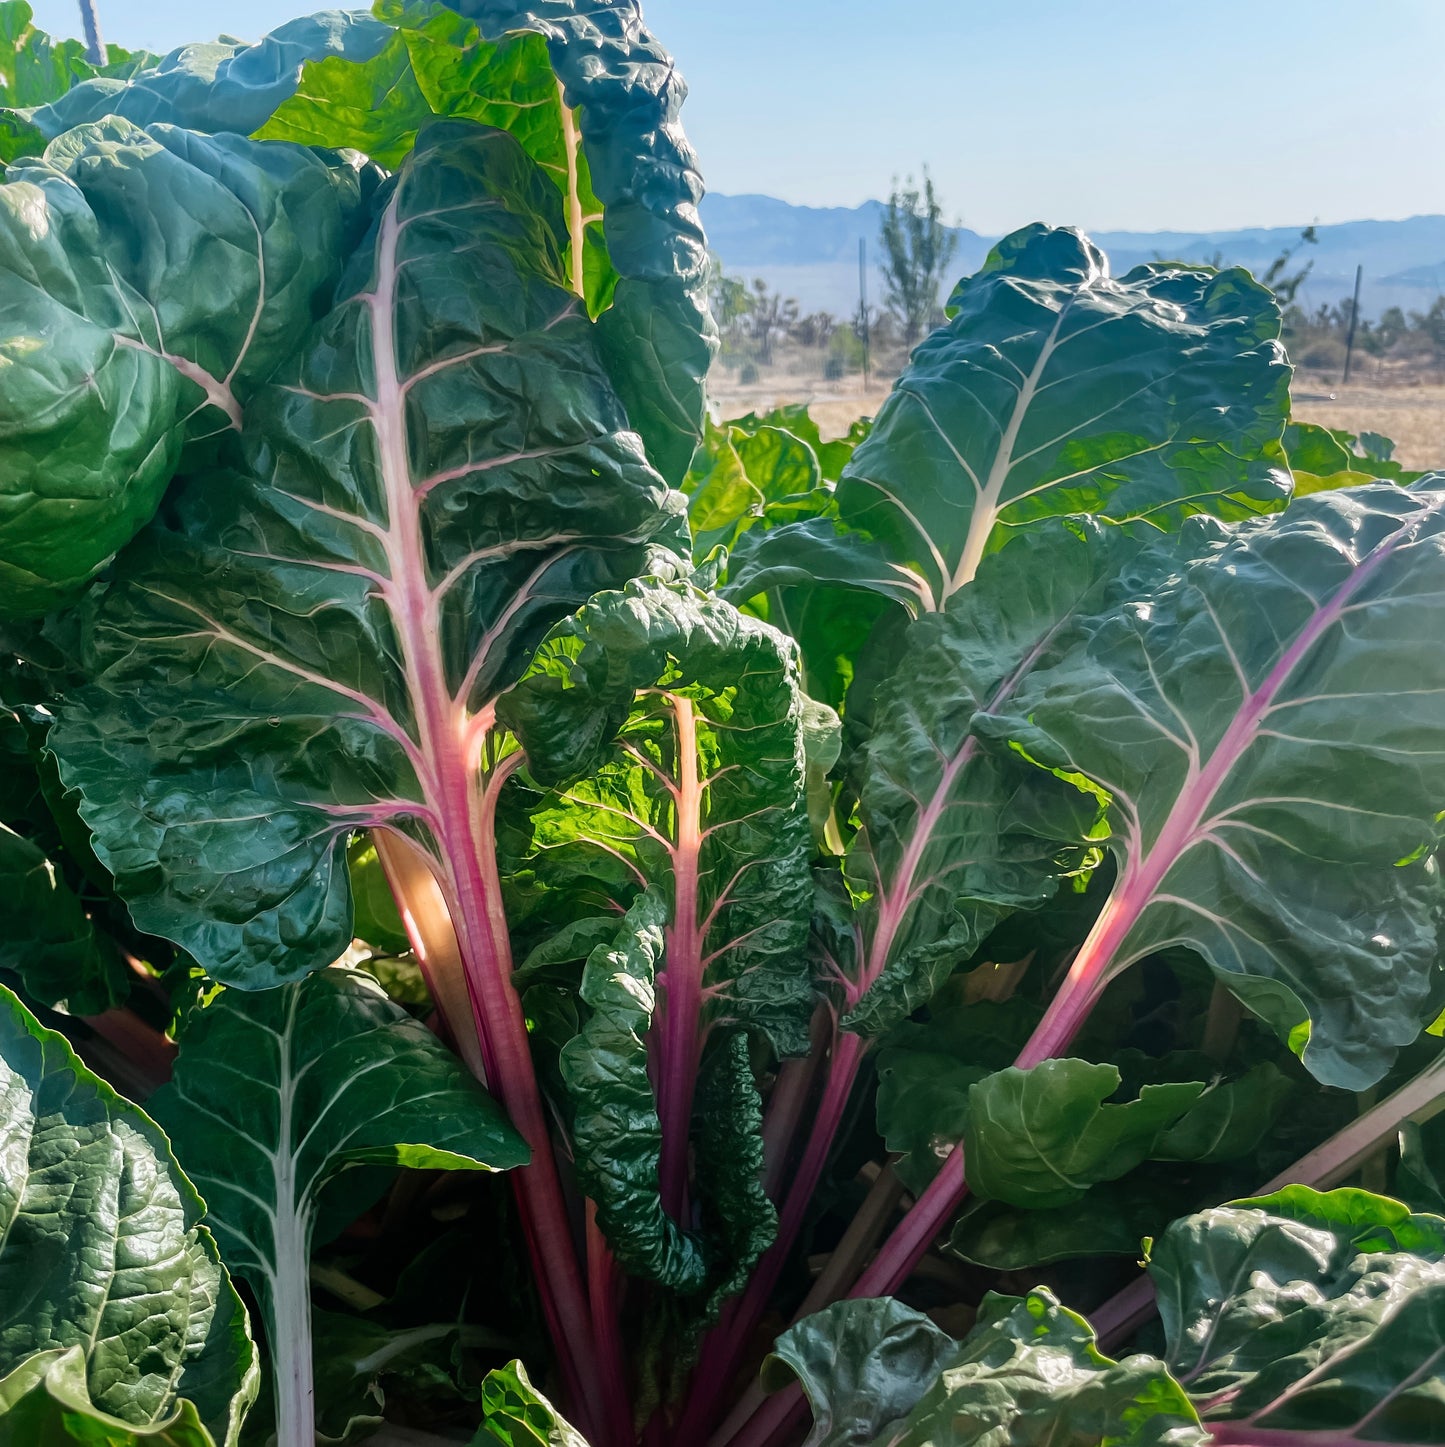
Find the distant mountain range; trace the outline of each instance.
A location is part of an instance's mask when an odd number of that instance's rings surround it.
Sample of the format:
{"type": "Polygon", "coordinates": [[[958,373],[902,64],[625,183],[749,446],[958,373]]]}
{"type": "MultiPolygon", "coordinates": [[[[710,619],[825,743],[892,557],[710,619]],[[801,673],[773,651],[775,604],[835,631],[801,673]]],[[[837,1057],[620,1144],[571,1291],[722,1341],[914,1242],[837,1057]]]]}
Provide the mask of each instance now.
{"type": "MultiPolygon", "coordinates": [[[[803,309],[848,314],[858,305],[858,238],[868,240],[870,301],[881,301],[881,278],[876,269],[882,202],[871,201],[853,209],[802,207],[767,196],[708,194],[700,207],[710,246],[729,273],[763,277],[774,288],[798,299],[803,309]]],[[[1313,269],[1299,297],[1306,307],[1339,300],[1352,292],[1356,265],[1363,265],[1362,309],[1371,316],[1391,305],[1422,311],[1445,289],[1445,216],[1422,216],[1396,221],[1359,221],[1317,227],[1318,244],[1301,249],[1296,262],[1313,261],[1313,269]]],[[[1300,226],[1212,232],[1093,232],[1093,239],[1109,256],[1115,275],[1142,262],[1159,259],[1209,262],[1218,257],[1260,273],[1284,248],[1299,240],[1300,226]]],[[[952,267],[960,277],[977,269],[997,238],[957,227],[958,247],[952,267]]]]}

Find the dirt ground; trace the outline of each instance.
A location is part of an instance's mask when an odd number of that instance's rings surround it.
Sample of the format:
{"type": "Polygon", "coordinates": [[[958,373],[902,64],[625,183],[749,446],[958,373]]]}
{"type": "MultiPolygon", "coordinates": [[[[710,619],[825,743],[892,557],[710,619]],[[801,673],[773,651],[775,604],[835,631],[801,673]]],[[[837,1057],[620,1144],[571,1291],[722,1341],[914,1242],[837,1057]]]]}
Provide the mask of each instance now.
{"type": "MultiPolygon", "coordinates": [[[[1341,384],[1302,372],[1295,377],[1294,412],[1298,419],[1357,433],[1367,430],[1381,433],[1396,442],[1396,458],[1411,469],[1445,468],[1445,382],[1341,384]]],[[[857,417],[875,415],[894,379],[875,378],[866,392],[859,376],[835,383],[780,367],[764,370],[758,382],[743,386],[736,381],[737,373],[718,369],[709,381],[715,417],[732,417],[751,410],[764,411],[784,403],[807,402],[825,437],[841,435],[857,417]]]]}

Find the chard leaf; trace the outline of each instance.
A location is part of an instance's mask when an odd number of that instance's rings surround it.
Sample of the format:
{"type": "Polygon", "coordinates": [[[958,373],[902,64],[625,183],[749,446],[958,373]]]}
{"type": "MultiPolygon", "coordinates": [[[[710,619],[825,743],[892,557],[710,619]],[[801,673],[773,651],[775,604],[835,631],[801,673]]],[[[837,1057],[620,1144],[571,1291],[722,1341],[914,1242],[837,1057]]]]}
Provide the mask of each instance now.
{"type": "Polygon", "coordinates": [[[610,303],[617,278],[603,238],[603,206],[593,190],[577,112],[566,104],[541,30],[489,32],[484,40],[475,23],[446,6],[422,0],[390,0],[379,7],[380,17],[396,28],[384,47],[365,60],[333,55],[306,63],[297,90],[257,132],[257,137],[360,150],[380,165],[394,170],[411,151],[419,131],[437,117],[469,119],[515,133],[529,154],[559,188],[569,221],[565,261],[571,289],[583,296],[593,317],[610,303]]]}
{"type": "Polygon", "coordinates": [[[695,1103],[697,1178],[707,1236],[714,1245],[714,1260],[702,1322],[709,1325],[716,1319],[724,1303],[743,1289],[754,1266],[777,1236],[778,1213],[762,1184],[764,1163],[762,1103],[753,1073],[746,1033],[735,1030],[708,1053],[702,1066],[695,1103]]]}
{"type": "Polygon", "coordinates": [[[202,1424],[193,1402],[181,1400],[165,1417],[140,1425],[97,1409],[88,1398],[85,1355],[79,1346],[33,1354],[0,1381],[0,1441],[8,1447],[123,1447],[215,1447],[215,1440],[202,1424]]]}
{"type": "Polygon", "coordinates": [[[162,57],[137,56],[142,64],[119,65],[114,73],[91,76],[53,98],[20,96],[9,104],[30,108],[5,116],[10,133],[0,144],[0,161],[39,153],[36,147],[78,126],[116,115],[142,126],[161,123],[208,135],[227,132],[242,136],[252,134],[296,88],[305,62],[331,53],[362,61],[377,52],[391,35],[390,27],[363,11],[329,10],[287,22],[255,44],[232,39],[182,46],[162,57]]]}
{"type": "Polygon", "coordinates": [[[1424,856],[1435,846],[1437,812],[1445,798],[1445,655],[1433,643],[1445,621],[1445,493],[1376,485],[1302,499],[1281,517],[1225,527],[1201,518],[1140,565],[1135,599],[1106,618],[1055,667],[1033,674],[1008,706],[977,725],[1052,767],[1087,778],[1110,796],[1119,879],[1050,1013],[1035,1059],[1058,1051],[1103,985],[1130,963],[1164,946],[1187,945],[1203,956],[1217,977],[1288,1042],[1320,1082],[1362,1089],[1378,1079],[1423,1025],[1437,963],[1436,880],[1424,856]]]}
{"type": "MultiPolygon", "coordinates": [[[[1289,370],[1279,344],[1280,314],[1272,293],[1238,268],[1220,273],[1162,265],[1144,265],[1114,281],[1101,252],[1076,231],[1033,225],[1002,239],[977,275],[961,282],[949,300],[949,321],[923,342],[842,474],[836,493],[838,517],[847,529],[869,536],[895,570],[889,589],[912,574],[913,611],[938,610],[975,576],[981,559],[1030,523],[1049,516],[1095,512],[1115,522],[1140,519],[1166,529],[1194,511],[1238,518],[1279,508],[1289,493],[1278,442],[1287,419],[1289,370]]],[[[786,562],[793,531],[778,528],[768,541],[768,554],[786,562]]],[[[860,573],[856,586],[873,587],[878,573],[860,573]]]]}
{"type": "Polygon", "coordinates": [[[1053,1058],[1025,1071],[1011,1066],[970,1087],[969,1106],[962,1137],[970,1187],[979,1196],[1037,1208],[1059,1207],[1080,1198],[1091,1184],[1121,1177],[1149,1157],[1162,1133],[1182,1119],[1206,1089],[1201,1082],[1145,1085],[1136,1100],[1115,1104],[1107,1103],[1122,1081],[1117,1066],[1053,1058]]]}
{"type": "MultiPolygon", "coordinates": [[[[207,1197],[211,1222],[227,1264],[250,1282],[266,1314],[281,1424],[294,1383],[311,1381],[308,1262],[321,1189],[348,1166],[379,1165],[437,1169],[502,1170],[526,1164],[530,1153],[493,1101],[440,1042],[360,972],[331,967],[280,989],[256,993],[227,990],[193,1016],[178,1057],[172,1082],[152,1097],[151,1106],[207,1197]]],[[[326,1205],[339,1211],[342,1200],[332,1191],[326,1205]]]]}
{"type": "Polygon", "coordinates": [[[761,1370],[764,1388],[776,1392],[797,1378],[804,1389],[813,1412],[813,1427],[804,1447],[865,1447],[902,1420],[956,1353],[957,1344],[924,1315],[890,1298],[840,1302],[802,1320],[780,1336],[761,1370]]]}
{"type": "Polygon", "coordinates": [[[532,846],[539,876],[624,908],[638,888],[659,884],[668,896],[667,1017],[658,1024],[664,1054],[680,1050],[688,1079],[695,1075],[703,1031],[711,1021],[766,1029],[782,1054],[803,1050],[813,991],[800,961],[806,948],[813,895],[809,864],[812,849],[805,788],[805,732],[813,726],[799,684],[794,649],[778,631],[686,585],[640,582],[596,598],[557,630],[539,654],[533,673],[499,703],[499,717],[516,731],[534,778],[560,787],[550,800],[529,809],[532,846]]]}
{"type": "Polygon", "coordinates": [[[672,527],[678,502],[648,465],[595,355],[594,330],[561,285],[556,192],[506,134],[458,122],[434,125],[399,177],[375,198],[376,224],[348,270],[334,310],[312,331],[294,365],[249,406],[244,468],[218,484],[193,484],[125,554],[90,634],[92,686],[73,696],[50,738],[67,785],[77,788],[98,849],[140,926],[184,945],[217,980],[256,988],[295,978],[340,956],[353,936],[345,847],[355,829],[386,825],[405,835],[431,862],[465,939],[490,938],[472,874],[494,860],[494,844],[468,800],[490,771],[511,772],[493,728],[494,699],[521,673],[547,627],[601,587],[620,582],[646,564],[650,539],[672,527]]]}
{"type": "Polygon", "coordinates": [[[482,1384],[483,1421],[470,1447],[492,1447],[495,1442],[507,1447],[589,1447],[583,1437],[532,1384],[521,1361],[513,1360],[504,1367],[491,1370],[482,1384]]]}
{"type": "Polygon", "coordinates": [[[512,131],[558,189],[566,216],[560,242],[568,285],[598,318],[598,343],[629,417],[657,469],[672,482],[685,474],[703,426],[703,381],[711,359],[714,335],[705,304],[707,251],[695,209],[702,189],[694,155],[680,132],[679,113],[686,89],[671,58],[646,30],[634,0],[580,11],[572,0],[459,0],[453,7],[389,0],[380,11],[397,29],[384,51],[359,57],[367,66],[329,59],[306,71],[297,97],[264,132],[331,145],[355,145],[394,165],[432,116],[470,118],[512,131]]]}
{"type": "Polygon", "coordinates": [[[0,190],[0,295],[5,298],[4,367],[0,372],[0,614],[39,615],[70,596],[152,516],[181,459],[184,443],[240,425],[242,403],[289,352],[338,276],[341,246],[360,195],[355,168],[298,146],[261,146],[236,136],[204,137],[164,126],[145,131],[114,117],[69,132],[49,145],[43,158],[11,167],[0,190]]]}
{"type": "Polygon", "coordinates": [[[596,945],[584,965],[580,994],[591,1013],[575,1037],[562,1047],[559,1067],[572,1110],[572,1134],[579,1184],[597,1206],[597,1219],[619,1262],[632,1274],[690,1293],[702,1287],[707,1268],[698,1243],[681,1230],[663,1209],[658,1180],[662,1133],[647,1067],[646,1035],[653,1022],[655,968],[663,955],[666,905],[659,891],[644,891],[616,928],[613,942],[596,945]]]}
{"type": "Polygon", "coordinates": [[[783,1385],[785,1365],[800,1376],[815,1416],[807,1447],[1099,1447],[1202,1447],[1209,1441],[1187,1396],[1158,1360],[1142,1355],[1115,1362],[1099,1353],[1089,1324],[1041,1288],[1022,1298],[986,1295],[975,1327],[962,1342],[954,1342],[921,1315],[889,1299],[843,1302],[803,1320],[783,1335],[764,1369],[765,1384],[783,1385]]]}
{"type": "Polygon", "coordinates": [[[124,1001],[129,991],[129,974],[112,940],[94,926],[80,897],[73,891],[57,867],[35,843],[0,824],[0,896],[7,900],[8,923],[0,942],[0,969],[17,979],[31,1000],[51,1007],[61,1003],[71,1014],[96,1014],[124,1001]]]}
{"type": "Polygon", "coordinates": [[[81,1065],[62,1036],[41,1027],[8,990],[0,987],[0,1435],[15,1444],[46,1441],[39,1433],[71,1424],[77,1441],[124,1441],[107,1435],[109,1418],[134,1431],[138,1441],[231,1447],[257,1389],[259,1369],[246,1315],[201,1218],[204,1207],[154,1122],[81,1065]]]}
{"type": "Polygon", "coordinates": [[[1085,866],[1085,846],[1096,827],[1097,801],[1020,760],[983,748],[971,725],[979,709],[1000,709],[1068,637],[1076,619],[1096,606],[1127,540],[1106,534],[1089,519],[1036,527],[984,568],[977,583],[944,614],[930,615],[910,625],[896,669],[875,701],[876,725],[858,765],[860,826],[843,865],[857,908],[847,959],[829,959],[827,970],[845,979],[846,1027],[864,1035],[879,1035],[924,1003],[956,965],[969,957],[996,924],[1014,910],[1036,907],[1051,897],[1060,878],[1085,866]]]}
{"type": "Polygon", "coordinates": [[[1219,1443],[1323,1441],[1441,1443],[1445,1434],[1445,1218],[1413,1214],[1399,1202],[1350,1188],[1324,1193],[1293,1185],[1274,1196],[1237,1202],[1178,1221],[1156,1246],[1151,1264],[1172,1370],[1193,1397],[1212,1436],[1219,1443]]]}

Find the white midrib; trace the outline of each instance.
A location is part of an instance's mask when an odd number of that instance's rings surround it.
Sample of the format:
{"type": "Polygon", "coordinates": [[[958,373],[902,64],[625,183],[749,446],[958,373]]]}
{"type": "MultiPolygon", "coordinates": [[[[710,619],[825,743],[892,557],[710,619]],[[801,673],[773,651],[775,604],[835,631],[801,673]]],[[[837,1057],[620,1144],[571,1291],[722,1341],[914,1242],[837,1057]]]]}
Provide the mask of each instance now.
{"type": "Polygon", "coordinates": [[[960,560],[951,579],[945,584],[942,602],[973,580],[1000,512],[1002,496],[1014,464],[1014,454],[1021,428],[1035,397],[1044,371],[1058,346],[1061,327],[1072,306],[1072,298],[1063,305],[1030,371],[1021,385],[987,477],[976,500],[960,560]]]}
{"type": "Polygon", "coordinates": [[[562,81],[556,81],[558,103],[563,134],[567,173],[567,204],[570,245],[570,271],[571,289],[580,297],[584,297],[584,250],[586,218],[583,212],[580,191],[578,156],[580,137],[572,109],[567,105],[562,81]]]}
{"type": "Polygon", "coordinates": [[[278,1134],[273,1163],[274,1200],[273,1251],[269,1280],[273,1317],[272,1363],[276,1378],[277,1447],[314,1447],[314,1393],[308,1264],[309,1212],[305,1201],[299,1199],[293,1138],[296,1081],[292,1071],[291,1047],[301,990],[292,987],[279,1045],[278,1102],[278,1134]]]}

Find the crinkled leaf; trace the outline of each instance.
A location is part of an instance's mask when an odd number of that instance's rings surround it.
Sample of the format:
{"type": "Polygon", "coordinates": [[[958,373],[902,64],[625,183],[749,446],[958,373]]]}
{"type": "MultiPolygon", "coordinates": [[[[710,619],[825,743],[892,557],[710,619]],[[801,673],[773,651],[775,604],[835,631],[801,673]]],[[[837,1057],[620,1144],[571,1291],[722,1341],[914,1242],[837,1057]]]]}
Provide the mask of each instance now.
{"type": "Polygon", "coordinates": [[[1294,1047],[1319,1081],[1360,1089],[1372,1083],[1425,1024],[1438,957],[1434,876],[1423,856],[1436,842],[1436,813],[1445,797],[1445,653],[1435,645],[1445,623],[1445,493],[1375,485],[1301,499],[1284,516],[1226,527],[1200,518],[1154,554],[1127,606],[1113,612],[1055,667],[1033,674],[1006,708],[975,726],[1016,743],[1045,764],[1089,778],[1109,795],[1120,877],[1059,998],[1088,997],[1131,962],[1164,946],[1186,945],[1202,955],[1221,981],[1294,1047]]]}
{"type": "MultiPolygon", "coordinates": [[[[565,104],[577,117],[591,185],[603,206],[606,249],[617,278],[610,305],[598,318],[598,343],[618,392],[654,466],[672,483],[681,480],[702,431],[704,380],[713,355],[715,334],[705,303],[708,254],[696,209],[703,190],[696,159],[682,132],[679,114],[687,89],[672,58],[645,27],[635,0],[599,7],[579,7],[574,0],[458,0],[453,8],[473,20],[488,41],[517,31],[543,34],[565,104]]],[[[586,207],[569,207],[569,233],[586,224],[586,207]]]]}
{"type": "Polygon", "coordinates": [[[82,902],[54,864],[36,844],[0,824],[0,896],[7,902],[7,925],[0,939],[0,969],[18,979],[29,998],[47,1006],[62,1004],[71,1014],[95,1014],[124,1001],[129,989],[129,973],[112,940],[94,926],[82,902]]]}
{"type": "Polygon", "coordinates": [[[1048,661],[1080,613],[1096,605],[1122,541],[1086,519],[1036,528],[986,566],[977,583],[947,611],[910,624],[896,670],[876,696],[874,731],[858,763],[860,830],[850,844],[844,867],[859,910],[854,928],[856,961],[833,961],[849,980],[846,1025],[864,1035],[879,1034],[923,1004],[956,965],[969,957],[996,924],[1014,910],[1036,907],[1051,897],[1061,877],[1084,866],[1084,846],[1096,827],[1097,801],[1017,759],[982,748],[971,726],[977,710],[1003,708],[1032,669],[1048,661]]]}
{"type": "Polygon", "coordinates": [[[582,1436],[532,1384],[521,1361],[515,1359],[504,1367],[495,1369],[487,1375],[482,1386],[483,1421],[470,1447],[493,1447],[494,1442],[509,1447],[589,1447],[582,1436]]]}
{"type": "Polygon", "coordinates": [[[79,1346],[33,1354],[0,1382],[0,1442],[6,1447],[123,1447],[215,1447],[215,1440],[200,1420],[193,1402],[179,1400],[166,1416],[141,1426],[94,1407],[87,1388],[85,1355],[79,1346]]]}
{"type": "Polygon", "coordinates": [[[7,117],[11,134],[0,148],[0,160],[36,153],[34,147],[76,127],[114,115],[144,126],[161,123],[205,134],[230,132],[243,137],[256,131],[286,98],[294,93],[306,62],[332,53],[361,61],[376,53],[390,37],[390,27],[363,11],[330,10],[290,21],[254,44],[233,39],[182,46],[159,58],[146,57],[142,66],[121,66],[118,74],[87,78],[47,105],[22,98],[18,104],[35,107],[7,117]]]}
{"type": "Polygon", "coordinates": [[[709,1052],[702,1065],[695,1104],[697,1178],[707,1234],[715,1249],[703,1321],[710,1325],[728,1299],[741,1291],[758,1260],[777,1236],[778,1212],[761,1183],[764,1164],[762,1104],[751,1065],[746,1034],[736,1030],[709,1052]]]}
{"type": "Polygon", "coordinates": [[[1027,1070],[1009,1067],[972,1086],[962,1138],[971,1190],[982,1197],[1042,1208],[1065,1205],[1083,1195],[1092,1183],[1120,1178],[1150,1156],[1160,1135],[1183,1117],[1206,1089],[1201,1081],[1142,1086],[1137,1099],[1121,1103],[1107,1103],[1122,1081],[1117,1066],[1054,1058],[1027,1070]]]}
{"type": "Polygon", "coordinates": [[[840,1302],[791,1326],[776,1342],[762,1369],[764,1387],[775,1392],[797,1378],[806,1394],[813,1412],[813,1426],[804,1447],[866,1447],[903,1419],[957,1351],[957,1343],[922,1314],[890,1298],[840,1302]]]}
{"type": "Polygon", "coordinates": [[[658,1176],[662,1132],[647,1066],[646,1035],[653,1022],[655,974],[663,953],[667,906],[659,891],[645,891],[617,925],[613,941],[594,947],[583,968],[580,995],[591,1012],[577,1036],[562,1047],[559,1066],[571,1108],[573,1145],[579,1184],[597,1206],[597,1219],[619,1262],[632,1274],[690,1293],[701,1288],[707,1269],[699,1244],[676,1225],[663,1209],[658,1176]]]}
{"type": "MultiPolygon", "coordinates": [[[[0,1375],[16,1390],[16,1370],[28,1371],[42,1394],[26,1408],[9,1402],[15,1443],[45,1440],[24,1436],[22,1423],[51,1421],[58,1401],[68,1414],[100,1413],[142,1430],[177,1419],[192,1433],[158,1441],[209,1442],[196,1424],[201,1421],[220,1447],[233,1445],[258,1383],[257,1359],[244,1310],[218,1258],[214,1240],[200,1221],[204,1207],[154,1122],[81,1065],[62,1036],[40,1027],[9,991],[0,987],[0,1301],[0,1375]],[[35,1354],[56,1354],[39,1372],[35,1354]],[[178,1399],[192,1402],[194,1411],[177,1410],[178,1399]]],[[[76,1429],[81,1441],[112,1440],[88,1426],[76,1429]]],[[[0,1415],[0,1439],[8,1428],[0,1415]]]]}
{"type": "MultiPolygon", "coordinates": [[[[1144,265],[1115,281],[1101,252],[1076,231],[1033,225],[1002,239],[978,274],[960,283],[949,301],[949,321],[923,342],[842,474],[836,493],[838,516],[848,529],[867,534],[914,586],[914,610],[937,609],[975,576],[980,560],[1028,524],[1047,516],[1094,512],[1115,521],[1140,518],[1165,529],[1197,510],[1234,518],[1277,509],[1289,494],[1278,443],[1287,418],[1289,370],[1278,342],[1281,315],[1271,292],[1237,268],[1220,273],[1165,265],[1144,265]]],[[[794,532],[784,527],[765,540],[768,557],[787,562],[794,532]]],[[[857,586],[873,587],[876,574],[862,574],[857,586]]]]}
{"type": "Polygon", "coordinates": [[[178,1057],[173,1080],[150,1101],[208,1201],[212,1224],[229,1265],[250,1281],[269,1310],[284,1292],[306,1288],[288,1277],[297,1240],[308,1241],[319,1189],[344,1166],[358,1164],[501,1171],[527,1163],[528,1151],[493,1101],[426,1027],[410,1017],[361,972],[332,967],[279,989],[255,993],[227,990],[194,1016],[178,1057]]]}
{"type": "Polygon", "coordinates": [[[780,1386],[782,1362],[800,1376],[813,1408],[815,1425],[806,1447],[1099,1447],[1201,1447],[1208,1441],[1189,1398],[1156,1358],[1135,1355],[1117,1363],[1099,1353],[1089,1324],[1041,1288],[1020,1299],[987,1294],[974,1329],[962,1342],[954,1342],[921,1315],[889,1299],[844,1302],[803,1320],[783,1336],[765,1367],[765,1380],[780,1386]]]}
{"type": "Polygon", "coordinates": [[[151,517],[181,458],[184,442],[239,425],[242,402],[291,350],[339,273],[342,245],[360,194],[355,168],[302,147],[259,145],[234,135],[206,137],[164,126],[142,131],[128,121],[110,118],[62,135],[38,158],[11,167],[0,190],[0,297],[4,298],[0,400],[0,614],[38,615],[72,594],[151,517]]]}
{"type": "Polygon", "coordinates": [[[396,29],[379,53],[360,61],[335,55],[307,63],[297,90],[257,133],[258,137],[361,150],[382,166],[395,169],[412,149],[420,129],[438,117],[469,119],[512,132],[561,192],[569,224],[565,262],[572,289],[584,296],[594,317],[610,303],[617,278],[602,235],[603,206],[594,193],[577,113],[565,104],[542,30],[489,31],[485,40],[474,22],[431,0],[387,0],[377,12],[396,29]]]}
{"type": "Polygon", "coordinates": [[[595,353],[595,331],[561,284],[556,192],[508,135],[459,121],[435,125],[396,182],[375,198],[376,224],[345,275],[335,308],[311,333],[293,367],[248,407],[245,470],[190,487],[125,554],[90,635],[92,686],[73,698],[50,739],[103,857],[141,927],[183,943],[216,979],[263,988],[338,958],[353,936],[345,847],[355,829],[392,824],[436,858],[438,873],[493,846],[474,838],[466,801],[497,747],[489,732],[493,701],[522,671],[544,632],[585,598],[647,566],[650,539],[674,525],[680,503],[647,464],[595,353]]]}
{"type": "Polygon", "coordinates": [[[903,1422],[888,1437],[889,1447],[1094,1447],[1102,1442],[1124,1447],[1197,1447],[1209,1441],[1187,1396],[1158,1359],[1137,1354],[1116,1362],[1099,1352],[1089,1324],[1040,1287],[1021,1299],[988,1294],[981,1305],[977,1324],[903,1422]]]}
{"type": "MultiPolygon", "coordinates": [[[[640,886],[659,884],[668,896],[668,979],[707,993],[704,1018],[764,1028],[784,1054],[803,1049],[813,993],[803,959],[812,905],[811,842],[805,786],[805,730],[816,729],[799,686],[794,649],[778,631],[688,586],[642,582],[595,599],[558,629],[540,653],[533,673],[499,703],[499,716],[516,731],[536,779],[561,786],[548,801],[528,805],[533,860],[539,877],[624,907],[640,886]]],[[[698,1022],[685,1016],[661,1026],[670,1039],[680,1027],[697,1033],[698,1022]]]]}
{"type": "Polygon", "coordinates": [[[1274,1440],[1272,1433],[1328,1434],[1349,1441],[1436,1444],[1445,1437],[1445,1218],[1416,1215],[1399,1202],[1350,1188],[1324,1193],[1293,1185],[1271,1197],[1237,1202],[1176,1222],[1156,1245],[1151,1264],[1172,1370],[1195,1400],[1206,1425],[1224,1442],[1274,1440]]]}

